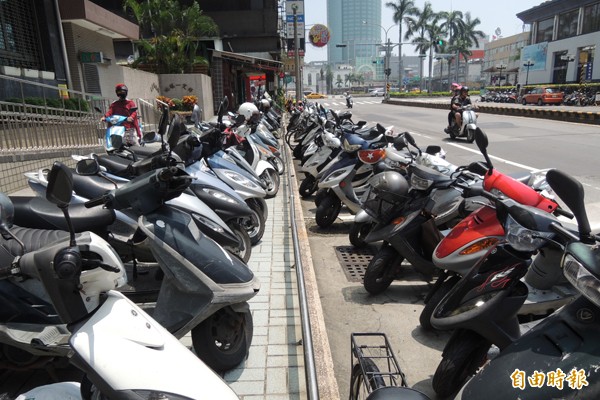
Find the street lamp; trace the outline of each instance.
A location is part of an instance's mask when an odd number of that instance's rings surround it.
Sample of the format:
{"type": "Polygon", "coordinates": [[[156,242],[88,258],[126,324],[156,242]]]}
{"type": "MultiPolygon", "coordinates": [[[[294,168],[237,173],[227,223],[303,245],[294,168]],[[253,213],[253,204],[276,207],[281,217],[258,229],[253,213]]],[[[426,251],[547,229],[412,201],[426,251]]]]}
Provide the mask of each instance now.
{"type": "Polygon", "coordinates": [[[495,67],[500,71],[499,82],[500,82],[500,86],[502,86],[502,71],[506,69],[507,68],[506,65],[502,64],[500,64],[495,67]]]}
{"type": "MultiPolygon", "coordinates": [[[[388,38],[388,34],[389,30],[397,25],[395,24],[386,29],[382,25],[378,24],[372,24],[380,27],[384,31],[385,35],[385,51],[384,64],[385,86],[385,98],[389,100],[389,93],[388,89],[389,83],[389,76],[391,73],[390,63],[391,49],[398,44],[392,44],[388,38]]],[[[369,21],[363,20],[362,23],[366,25],[369,21]]],[[[401,82],[398,84],[401,85],[401,82]]]]}
{"type": "Polygon", "coordinates": [[[526,77],[525,86],[529,85],[528,84],[528,77],[530,66],[531,68],[534,64],[535,65],[532,61],[528,59],[523,65],[527,68],[526,71],[526,77]]]}

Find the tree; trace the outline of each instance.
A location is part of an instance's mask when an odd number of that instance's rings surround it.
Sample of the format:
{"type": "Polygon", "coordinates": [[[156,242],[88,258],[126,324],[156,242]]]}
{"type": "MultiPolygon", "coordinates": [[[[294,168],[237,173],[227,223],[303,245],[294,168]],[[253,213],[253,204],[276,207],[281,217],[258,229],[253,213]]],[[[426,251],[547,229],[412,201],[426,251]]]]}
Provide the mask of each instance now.
{"type": "Polygon", "coordinates": [[[422,90],[423,65],[424,59],[429,49],[430,45],[427,33],[428,24],[433,19],[435,14],[433,10],[430,2],[425,2],[423,10],[418,10],[416,17],[408,17],[407,22],[407,31],[405,35],[406,40],[413,38],[411,42],[416,48],[419,54],[420,60],[420,90],[422,90]]]}
{"type": "Polygon", "coordinates": [[[428,90],[431,91],[432,74],[433,64],[433,51],[439,52],[442,46],[439,42],[439,39],[446,36],[446,33],[443,27],[439,24],[440,16],[439,14],[434,14],[431,20],[427,25],[426,29],[428,37],[429,43],[429,85],[428,90]]]}
{"type": "Polygon", "coordinates": [[[418,9],[415,5],[413,0],[397,0],[397,3],[391,2],[387,2],[385,5],[393,10],[393,20],[399,27],[399,75],[398,84],[401,89],[403,82],[403,69],[402,54],[403,24],[409,24],[409,16],[413,16],[418,13],[418,9]]]}
{"type": "MultiPolygon", "coordinates": [[[[444,11],[439,14],[442,16],[440,17],[446,21],[442,23],[442,27],[447,31],[449,35],[448,40],[449,45],[452,47],[455,43],[458,37],[461,28],[463,23],[463,12],[456,10],[450,11],[444,11]]],[[[457,62],[456,77],[456,81],[458,81],[458,64],[457,62]]],[[[459,53],[457,51],[454,59],[458,60],[459,53]]]]}
{"type": "Polygon", "coordinates": [[[213,36],[218,34],[218,27],[214,21],[200,10],[198,3],[194,2],[187,8],[182,8],[177,0],[147,0],[140,2],[136,0],[124,0],[124,9],[132,12],[142,32],[142,38],[137,42],[141,55],[133,64],[134,67],[143,63],[155,66],[157,73],[182,73],[191,69],[194,64],[208,64],[207,60],[197,55],[199,38],[203,36],[213,36]]]}
{"type": "Polygon", "coordinates": [[[482,31],[477,29],[477,27],[481,22],[478,18],[472,19],[470,13],[466,11],[465,16],[456,39],[455,49],[458,56],[456,65],[457,69],[457,79],[458,77],[458,72],[460,64],[460,54],[464,57],[466,63],[468,63],[468,58],[472,53],[469,49],[479,46],[479,39],[483,39],[486,34],[482,31]]]}
{"type": "Polygon", "coordinates": [[[333,81],[334,75],[332,70],[331,65],[328,64],[326,70],[326,79],[327,89],[327,93],[332,93],[333,91],[333,81]]]}
{"type": "Polygon", "coordinates": [[[340,74],[338,74],[336,79],[336,83],[335,83],[338,89],[343,85],[343,83],[342,78],[340,74]]]}

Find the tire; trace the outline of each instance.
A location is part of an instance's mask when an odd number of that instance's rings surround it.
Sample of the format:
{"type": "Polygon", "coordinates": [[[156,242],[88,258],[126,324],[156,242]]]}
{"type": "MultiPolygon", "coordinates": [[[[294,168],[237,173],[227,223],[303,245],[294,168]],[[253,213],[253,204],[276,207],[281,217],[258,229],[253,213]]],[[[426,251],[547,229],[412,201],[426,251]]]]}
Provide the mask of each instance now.
{"type": "Polygon", "coordinates": [[[252,341],[253,331],[253,322],[250,310],[240,313],[235,311],[229,307],[221,309],[193,328],[191,334],[193,347],[198,357],[212,369],[218,373],[227,371],[233,369],[246,359],[252,341]]]}
{"type": "Polygon", "coordinates": [[[299,160],[302,159],[302,147],[301,143],[298,143],[293,149],[292,153],[294,158],[299,160]]]}
{"type": "Polygon", "coordinates": [[[422,328],[428,331],[432,331],[436,329],[431,325],[431,317],[435,309],[439,303],[446,295],[456,284],[461,278],[457,276],[452,276],[440,285],[427,302],[424,307],[421,313],[419,318],[420,324],[422,328]]]}
{"type": "Polygon", "coordinates": [[[432,380],[432,386],[438,396],[443,397],[449,397],[460,389],[465,383],[485,362],[487,358],[487,353],[491,345],[488,341],[475,332],[468,330],[460,329],[455,331],[444,349],[442,360],[438,366],[432,380]]]}
{"type": "Polygon", "coordinates": [[[354,222],[350,228],[349,237],[349,241],[354,247],[361,248],[368,246],[364,239],[368,234],[371,230],[373,225],[369,222],[364,222],[360,223],[354,222]]]}
{"type": "Polygon", "coordinates": [[[251,208],[254,210],[259,211],[265,221],[268,219],[268,207],[265,200],[263,198],[257,197],[255,198],[250,198],[246,200],[246,204],[251,208]]]}
{"type": "Polygon", "coordinates": [[[372,259],[366,269],[363,282],[363,286],[370,294],[375,295],[380,294],[388,288],[396,276],[396,267],[400,265],[404,258],[394,249],[389,246],[384,246],[379,251],[372,259]]]}
{"type": "Polygon", "coordinates": [[[350,393],[349,400],[365,400],[368,396],[370,392],[385,386],[385,381],[382,375],[379,374],[379,370],[376,364],[371,359],[365,358],[363,361],[367,375],[367,380],[363,375],[363,371],[359,363],[355,364],[352,370],[350,385],[350,393]],[[368,381],[369,387],[365,387],[365,382],[368,381]]]}
{"type": "Polygon", "coordinates": [[[269,168],[264,171],[260,176],[261,180],[263,180],[267,185],[266,194],[267,192],[266,198],[271,198],[276,196],[278,192],[280,184],[280,179],[279,175],[275,169],[271,169],[269,168]]]}
{"type": "Polygon", "coordinates": [[[475,131],[472,129],[467,129],[467,134],[466,139],[468,143],[473,143],[475,139],[475,131]]]}
{"type": "Polygon", "coordinates": [[[335,194],[331,193],[321,201],[316,210],[315,219],[318,226],[322,228],[326,228],[331,226],[333,224],[340,212],[342,204],[335,194]]]}
{"type": "Polygon", "coordinates": [[[523,106],[527,105],[527,102],[525,98],[523,98],[522,101],[522,105],[525,105],[523,106]]]}
{"type": "Polygon", "coordinates": [[[248,233],[245,228],[240,225],[236,223],[229,223],[228,225],[229,227],[240,242],[239,246],[234,248],[228,246],[224,246],[224,248],[237,257],[245,263],[249,261],[251,255],[252,249],[252,245],[250,237],[248,233]]]}
{"type": "Polygon", "coordinates": [[[276,156],[271,159],[271,163],[277,171],[279,175],[282,175],[285,171],[285,165],[282,159],[281,158],[276,156]]]}
{"type": "Polygon", "coordinates": [[[542,99],[538,99],[537,104],[539,106],[543,106],[544,103],[543,103],[542,99]]]}
{"type": "Polygon", "coordinates": [[[457,138],[455,130],[451,128],[449,134],[450,138],[453,140],[455,140],[457,138]]]}
{"type": "Polygon", "coordinates": [[[315,205],[318,207],[321,202],[328,194],[328,190],[326,189],[320,189],[322,190],[318,190],[315,196],[315,205]]]}
{"type": "Polygon", "coordinates": [[[252,210],[252,215],[248,218],[244,218],[244,227],[250,239],[251,245],[253,246],[259,243],[262,238],[264,234],[265,228],[265,219],[262,211],[259,205],[253,202],[248,204],[252,210]]]}
{"type": "Polygon", "coordinates": [[[305,198],[310,196],[318,189],[317,182],[315,177],[309,174],[308,174],[301,183],[299,187],[299,193],[302,198],[305,198]]]}

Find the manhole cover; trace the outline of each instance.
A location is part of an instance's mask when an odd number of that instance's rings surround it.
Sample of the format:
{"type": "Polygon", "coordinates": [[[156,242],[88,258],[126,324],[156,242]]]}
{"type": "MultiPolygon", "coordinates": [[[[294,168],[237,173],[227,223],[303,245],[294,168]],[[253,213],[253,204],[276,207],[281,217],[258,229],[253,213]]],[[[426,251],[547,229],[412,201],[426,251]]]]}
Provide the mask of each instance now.
{"type": "Polygon", "coordinates": [[[352,246],[337,246],[335,248],[336,254],[344,272],[349,282],[362,282],[363,280],[366,269],[374,255],[372,249],[368,247],[363,249],[359,249],[352,246]]]}

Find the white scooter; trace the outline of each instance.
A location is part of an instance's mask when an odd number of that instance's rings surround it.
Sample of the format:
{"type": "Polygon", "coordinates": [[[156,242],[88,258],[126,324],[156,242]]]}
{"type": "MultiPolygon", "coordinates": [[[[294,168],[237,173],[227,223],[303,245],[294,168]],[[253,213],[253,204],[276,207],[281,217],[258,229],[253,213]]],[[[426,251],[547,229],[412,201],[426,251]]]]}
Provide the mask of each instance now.
{"type": "MultiPolygon", "coordinates": [[[[203,398],[238,399],[237,395],[226,383],[165,329],[135,304],[113,289],[125,280],[125,270],[113,249],[113,256],[105,252],[103,257],[94,257],[95,246],[88,233],[76,235],[72,229],[68,209],[72,188],[72,177],[69,169],[57,162],[50,171],[47,198],[63,210],[70,228],[70,235],[33,251],[25,252],[25,245],[11,233],[13,206],[8,196],[0,193],[0,230],[4,237],[12,238],[18,245],[17,255],[11,263],[0,266],[0,278],[9,281],[29,280],[40,283],[61,321],[71,334],[68,346],[71,350],[71,362],[85,373],[81,388],[82,399],[101,398],[121,399],[142,398],[181,398],[198,399],[203,398]],[[92,274],[96,279],[88,279],[92,274]]],[[[105,242],[103,247],[110,248],[105,242]]]]}
{"type": "Polygon", "coordinates": [[[472,143],[475,139],[475,131],[477,128],[477,115],[472,105],[467,105],[462,107],[462,124],[460,130],[453,119],[451,128],[445,133],[448,133],[451,139],[455,139],[459,137],[465,137],[468,143],[472,143]]]}

